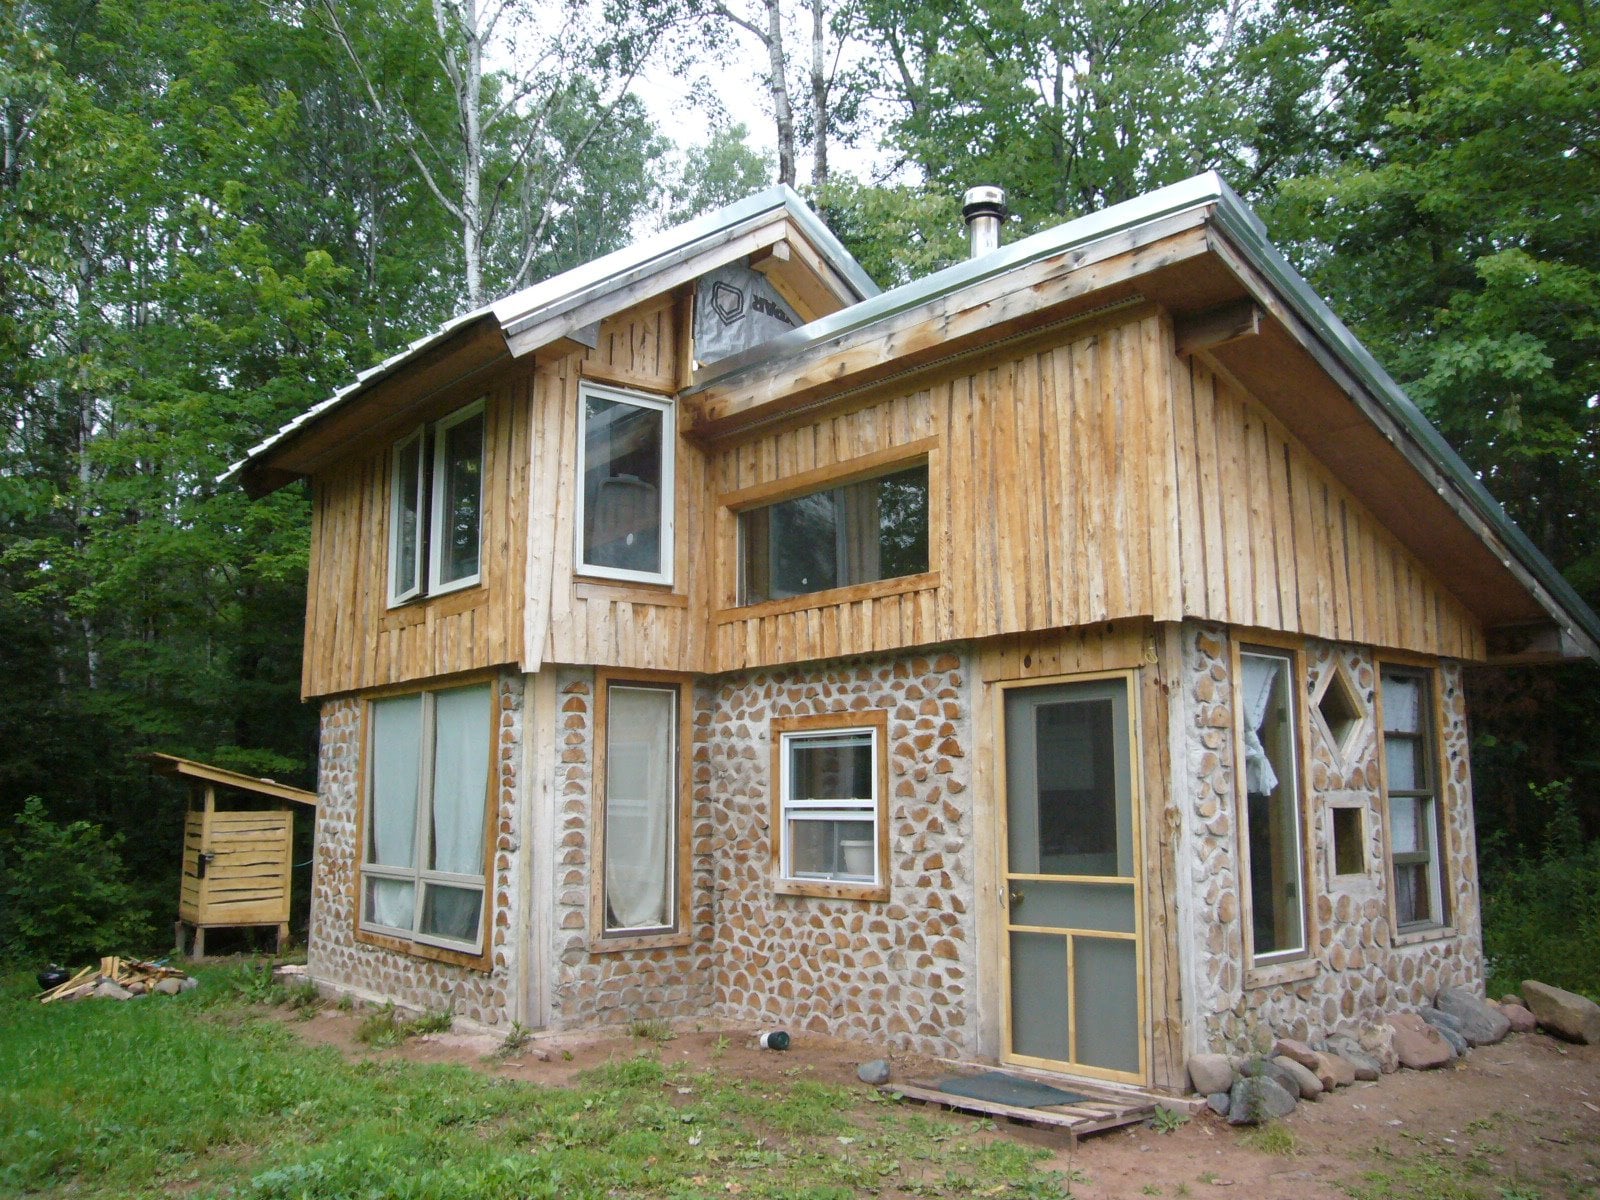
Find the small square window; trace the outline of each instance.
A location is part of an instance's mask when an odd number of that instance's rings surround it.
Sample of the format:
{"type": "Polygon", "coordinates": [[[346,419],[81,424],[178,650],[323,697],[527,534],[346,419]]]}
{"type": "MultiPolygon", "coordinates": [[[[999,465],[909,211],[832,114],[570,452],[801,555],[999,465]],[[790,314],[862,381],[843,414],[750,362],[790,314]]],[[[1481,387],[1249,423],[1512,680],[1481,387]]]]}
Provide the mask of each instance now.
{"type": "Polygon", "coordinates": [[[1358,807],[1336,807],[1331,809],[1334,875],[1360,875],[1366,872],[1365,845],[1365,826],[1363,810],[1358,807]]]}
{"type": "Polygon", "coordinates": [[[779,892],[872,899],[886,898],[885,845],[886,827],[881,779],[883,724],[811,727],[805,718],[795,718],[791,730],[782,728],[792,722],[776,722],[780,803],[774,843],[779,892]]]}

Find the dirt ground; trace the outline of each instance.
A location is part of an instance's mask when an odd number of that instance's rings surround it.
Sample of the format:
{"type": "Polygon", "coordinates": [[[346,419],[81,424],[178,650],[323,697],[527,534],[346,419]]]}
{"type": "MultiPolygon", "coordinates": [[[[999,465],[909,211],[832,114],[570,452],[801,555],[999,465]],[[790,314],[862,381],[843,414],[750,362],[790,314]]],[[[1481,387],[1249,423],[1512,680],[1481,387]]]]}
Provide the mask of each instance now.
{"type": "MultiPolygon", "coordinates": [[[[1600,1200],[1600,1046],[1566,1045],[1535,1033],[1478,1049],[1453,1067],[1431,1072],[1404,1071],[1309,1102],[1265,1132],[1238,1131],[1206,1111],[1167,1133],[1141,1125],[1089,1137],[1073,1147],[1062,1133],[1002,1122],[993,1134],[1052,1151],[1051,1167],[1074,1174],[1073,1194],[1081,1200],[1113,1200],[1151,1196],[1272,1200],[1435,1200],[1531,1200],[1536,1197],[1600,1200]]],[[[396,1048],[373,1051],[355,1039],[361,1014],[326,1009],[307,1020],[285,1020],[308,1041],[336,1046],[352,1057],[399,1055],[420,1062],[451,1062],[534,1083],[564,1086],[585,1069],[650,1048],[659,1057],[763,1084],[778,1071],[857,1089],[856,1067],[875,1052],[860,1044],[800,1033],[784,1055],[761,1050],[749,1028],[702,1026],[657,1043],[625,1034],[536,1036],[518,1056],[503,1061],[487,1057],[501,1044],[493,1037],[451,1033],[413,1039],[396,1048]]],[[[890,1059],[897,1080],[927,1079],[948,1069],[932,1060],[895,1056],[890,1059]]]]}

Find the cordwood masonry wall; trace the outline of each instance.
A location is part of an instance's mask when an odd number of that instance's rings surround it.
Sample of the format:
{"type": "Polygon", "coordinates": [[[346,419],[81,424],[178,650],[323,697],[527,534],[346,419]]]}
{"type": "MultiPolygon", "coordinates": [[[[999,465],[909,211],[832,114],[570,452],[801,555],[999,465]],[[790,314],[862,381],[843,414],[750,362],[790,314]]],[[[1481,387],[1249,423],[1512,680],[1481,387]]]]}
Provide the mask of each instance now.
{"type": "Polygon", "coordinates": [[[1437,931],[1395,936],[1390,921],[1390,886],[1384,858],[1379,738],[1373,713],[1379,666],[1370,649],[1307,640],[1301,658],[1302,705],[1311,705],[1337,661],[1353,684],[1366,718],[1341,753],[1308,708],[1304,821],[1310,848],[1308,957],[1251,971],[1243,959],[1242,922],[1247,919],[1240,884],[1238,801],[1234,771],[1236,717],[1227,628],[1189,623],[1183,628],[1183,713],[1190,791],[1185,798],[1177,865],[1191,911],[1181,952],[1187,956],[1185,1018],[1193,1050],[1246,1053],[1254,1039],[1270,1034],[1307,1038],[1336,1031],[1356,1032],[1382,1013],[1430,1003],[1439,987],[1457,984],[1483,989],[1483,973],[1464,696],[1459,666],[1444,662],[1434,677],[1445,713],[1441,741],[1446,768],[1439,798],[1445,807],[1443,861],[1452,924],[1437,931]],[[1359,874],[1334,875],[1329,844],[1334,806],[1362,809],[1365,869],[1359,874]]]}
{"type": "Polygon", "coordinates": [[[319,984],[374,995],[417,1010],[447,1010],[490,1027],[509,1023],[519,929],[514,871],[521,831],[517,828],[523,724],[523,676],[508,673],[496,681],[499,715],[496,750],[498,773],[493,819],[495,847],[487,902],[493,904],[489,939],[491,971],[485,972],[369,944],[356,938],[356,891],[360,851],[358,840],[363,702],[357,698],[338,698],[322,706],[318,805],[307,967],[319,984]]]}

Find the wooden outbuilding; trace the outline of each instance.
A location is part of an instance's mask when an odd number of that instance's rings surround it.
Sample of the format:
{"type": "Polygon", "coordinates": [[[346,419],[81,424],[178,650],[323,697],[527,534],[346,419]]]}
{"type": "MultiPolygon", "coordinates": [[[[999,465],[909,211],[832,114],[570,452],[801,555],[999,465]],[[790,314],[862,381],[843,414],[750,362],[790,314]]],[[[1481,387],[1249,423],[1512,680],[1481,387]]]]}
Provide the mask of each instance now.
{"type": "Polygon", "coordinates": [[[189,784],[189,806],[185,819],[182,880],[175,934],[179,953],[184,952],[187,932],[193,931],[193,956],[204,957],[207,929],[276,926],[278,950],[285,948],[289,934],[295,804],[316,810],[317,794],[260,778],[171,755],[151,754],[145,757],[159,773],[189,784]],[[218,789],[226,792],[226,807],[219,807],[218,789]]]}

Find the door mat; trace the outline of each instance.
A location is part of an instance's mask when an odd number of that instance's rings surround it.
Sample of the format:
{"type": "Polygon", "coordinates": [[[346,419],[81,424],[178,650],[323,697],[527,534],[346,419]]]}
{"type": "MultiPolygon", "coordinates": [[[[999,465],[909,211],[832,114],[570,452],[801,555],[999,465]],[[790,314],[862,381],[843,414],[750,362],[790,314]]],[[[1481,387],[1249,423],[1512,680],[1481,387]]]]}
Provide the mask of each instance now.
{"type": "Polygon", "coordinates": [[[984,1072],[972,1075],[955,1075],[936,1081],[934,1087],[945,1093],[1019,1107],[1032,1108],[1076,1103],[1088,1099],[1084,1095],[1060,1089],[1030,1080],[993,1072],[984,1072]]]}

